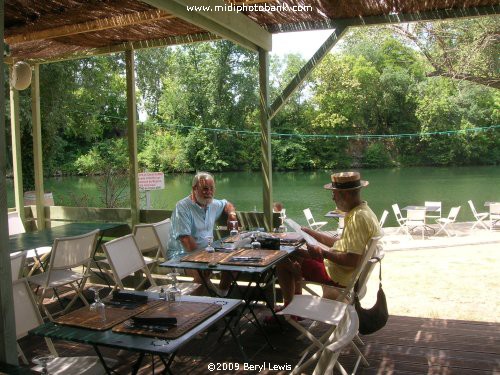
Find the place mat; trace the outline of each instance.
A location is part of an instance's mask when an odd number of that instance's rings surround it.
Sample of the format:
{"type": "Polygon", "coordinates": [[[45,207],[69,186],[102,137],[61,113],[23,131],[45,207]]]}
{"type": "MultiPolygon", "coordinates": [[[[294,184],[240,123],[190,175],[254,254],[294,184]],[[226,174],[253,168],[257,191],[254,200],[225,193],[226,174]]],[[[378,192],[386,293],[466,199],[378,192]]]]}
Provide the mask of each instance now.
{"type": "Polygon", "coordinates": [[[225,258],[233,256],[237,254],[244,249],[239,249],[241,250],[236,250],[230,253],[224,252],[219,252],[209,253],[203,250],[197,251],[189,254],[181,258],[181,261],[192,262],[210,263],[211,262],[217,263],[221,263],[225,258]]]}
{"type": "Polygon", "coordinates": [[[230,265],[253,266],[258,266],[260,267],[265,266],[284,256],[288,254],[285,250],[250,249],[243,249],[245,250],[238,251],[238,253],[227,254],[227,258],[220,262],[221,264],[230,265]],[[262,258],[259,260],[240,261],[232,259],[235,257],[262,258]]]}
{"type": "Polygon", "coordinates": [[[129,308],[125,306],[121,307],[116,305],[106,305],[106,321],[101,321],[98,313],[90,311],[88,305],[62,316],[55,320],[56,323],[102,331],[102,330],[106,330],[126,320],[135,315],[160,304],[163,301],[151,300],[146,303],[133,308],[129,308]]]}
{"type": "Polygon", "coordinates": [[[280,238],[280,240],[281,244],[291,246],[297,246],[303,243],[304,241],[303,237],[298,233],[294,232],[287,232],[285,233],[273,233],[274,238],[275,237],[280,238]]]}
{"type": "Polygon", "coordinates": [[[218,304],[195,302],[179,301],[172,302],[168,301],[160,301],[160,305],[150,309],[136,316],[142,318],[176,317],[177,321],[177,325],[173,326],[164,327],[160,330],[138,328],[133,326],[132,320],[128,320],[113,327],[112,331],[115,332],[141,335],[166,339],[174,339],[179,337],[222,309],[218,304]]]}

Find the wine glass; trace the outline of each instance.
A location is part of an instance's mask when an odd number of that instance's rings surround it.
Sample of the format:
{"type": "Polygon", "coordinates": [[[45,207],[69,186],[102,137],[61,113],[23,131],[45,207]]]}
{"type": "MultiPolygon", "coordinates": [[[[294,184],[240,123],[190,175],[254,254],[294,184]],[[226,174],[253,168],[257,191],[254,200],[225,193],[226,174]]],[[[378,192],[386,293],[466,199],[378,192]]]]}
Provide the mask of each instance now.
{"type": "Polygon", "coordinates": [[[179,276],[179,273],[175,272],[171,272],[166,275],[170,278],[172,284],[167,290],[167,295],[168,301],[172,301],[172,302],[176,301],[180,301],[182,292],[181,292],[180,288],[177,287],[177,276],[179,276]]]}
{"type": "Polygon", "coordinates": [[[287,230],[287,228],[285,224],[286,214],[286,210],[284,209],[282,209],[280,213],[280,216],[281,224],[278,230],[281,233],[285,233],[287,230]]]}
{"type": "Polygon", "coordinates": [[[103,288],[102,286],[94,286],[88,289],[94,291],[94,302],[90,305],[89,309],[91,312],[95,312],[100,316],[100,320],[103,322],[107,321],[106,320],[106,315],[105,304],[101,301],[99,293],[103,288]]]}
{"type": "Polygon", "coordinates": [[[41,374],[45,375],[49,375],[48,369],[47,368],[47,364],[52,361],[55,357],[54,355],[48,354],[41,354],[43,355],[39,355],[32,358],[32,362],[38,365],[42,366],[42,370],[41,374]]]}
{"type": "Polygon", "coordinates": [[[209,236],[205,236],[205,240],[207,241],[207,248],[206,246],[205,250],[210,253],[215,251],[214,247],[212,246],[213,240],[213,236],[211,235],[207,235],[209,236]]]}
{"type": "Polygon", "coordinates": [[[230,221],[231,226],[230,235],[231,236],[236,236],[238,233],[238,221],[236,220],[234,221],[230,221]]]}
{"type": "Polygon", "coordinates": [[[256,232],[252,235],[251,240],[252,240],[251,244],[251,248],[254,249],[259,249],[261,248],[261,244],[258,240],[257,233],[259,232],[256,232]]]}

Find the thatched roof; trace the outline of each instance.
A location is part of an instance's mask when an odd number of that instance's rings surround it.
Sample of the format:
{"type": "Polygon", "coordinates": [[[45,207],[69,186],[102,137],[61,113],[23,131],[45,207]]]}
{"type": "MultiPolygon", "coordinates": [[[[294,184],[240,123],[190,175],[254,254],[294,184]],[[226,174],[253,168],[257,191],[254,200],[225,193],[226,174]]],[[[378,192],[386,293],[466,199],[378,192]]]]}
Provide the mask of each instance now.
{"type": "MultiPolygon", "coordinates": [[[[142,48],[152,46],[180,44],[220,38],[220,36],[147,3],[162,3],[162,0],[151,1],[121,0],[5,0],[5,40],[10,49],[10,55],[13,60],[30,59],[41,61],[55,60],[124,50],[128,48],[142,48]]],[[[329,28],[333,28],[340,23],[348,25],[405,21],[423,19],[434,19],[485,14],[496,14],[500,11],[499,0],[270,0],[226,1],[226,5],[281,6],[278,11],[269,12],[246,9],[241,13],[271,33],[329,28]],[[293,11],[292,6],[308,6],[313,7],[303,11],[293,11]]],[[[186,0],[190,3],[202,5],[207,4],[208,0],[186,0]]],[[[185,0],[167,0],[180,3],[185,0]]]]}

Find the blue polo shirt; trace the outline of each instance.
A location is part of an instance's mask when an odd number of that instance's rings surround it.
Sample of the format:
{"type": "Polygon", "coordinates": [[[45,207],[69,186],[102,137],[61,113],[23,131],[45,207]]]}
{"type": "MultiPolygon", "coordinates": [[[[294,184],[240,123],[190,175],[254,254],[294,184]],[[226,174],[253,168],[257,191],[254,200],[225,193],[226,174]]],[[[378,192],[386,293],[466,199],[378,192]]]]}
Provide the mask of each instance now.
{"type": "Polygon", "coordinates": [[[168,253],[170,258],[177,256],[186,252],[179,239],[182,236],[189,235],[193,237],[197,244],[197,249],[205,248],[207,244],[205,237],[210,235],[213,236],[213,232],[216,220],[220,217],[224,210],[227,200],[223,200],[213,199],[211,204],[204,208],[192,201],[190,196],[178,201],[171,217],[172,228],[170,236],[168,253]]]}

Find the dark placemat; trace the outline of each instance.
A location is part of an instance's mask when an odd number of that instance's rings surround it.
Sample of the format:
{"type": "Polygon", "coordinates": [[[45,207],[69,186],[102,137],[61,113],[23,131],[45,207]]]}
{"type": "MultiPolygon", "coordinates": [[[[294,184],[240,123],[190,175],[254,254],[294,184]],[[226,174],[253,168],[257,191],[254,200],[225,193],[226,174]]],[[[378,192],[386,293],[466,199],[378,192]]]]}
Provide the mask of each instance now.
{"type": "Polygon", "coordinates": [[[242,249],[229,253],[225,252],[219,252],[209,253],[203,250],[191,253],[181,258],[181,261],[192,262],[196,262],[207,263],[211,262],[220,263],[227,258],[235,255],[244,250],[242,249]]]}
{"type": "Polygon", "coordinates": [[[106,321],[101,321],[98,313],[90,311],[88,305],[77,310],[71,312],[55,320],[59,324],[81,327],[96,330],[106,330],[126,320],[135,315],[155,306],[159,305],[163,301],[151,300],[144,304],[138,306],[134,308],[122,307],[114,305],[106,305],[106,321]]]}
{"type": "Polygon", "coordinates": [[[273,233],[273,236],[280,238],[280,241],[282,245],[294,246],[298,246],[304,242],[303,237],[299,234],[295,232],[288,232],[284,233],[273,233]]]}
{"type": "Polygon", "coordinates": [[[275,260],[285,256],[289,253],[283,250],[250,249],[245,249],[235,253],[229,254],[226,259],[220,262],[222,264],[231,265],[252,266],[256,266],[260,267],[265,266],[275,261],[275,260]],[[235,257],[261,258],[260,260],[250,261],[240,261],[233,259],[235,257]]]}
{"type": "Polygon", "coordinates": [[[137,315],[138,317],[145,318],[174,317],[177,319],[177,325],[162,328],[165,330],[160,331],[151,329],[137,328],[133,326],[132,320],[128,320],[113,327],[112,331],[116,332],[156,337],[166,339],[176,339],[202,322],[219,311],[223,308],[217,304],[181,301],[172,302],[168,301],[160,301],[161,304],[142,313],[137,315]]]}

